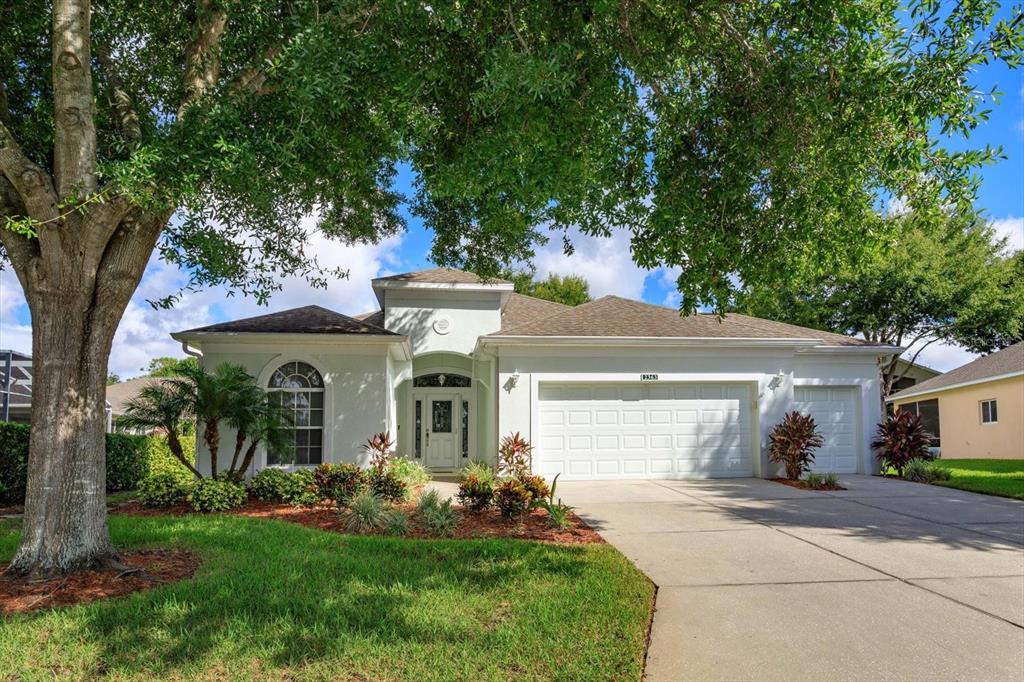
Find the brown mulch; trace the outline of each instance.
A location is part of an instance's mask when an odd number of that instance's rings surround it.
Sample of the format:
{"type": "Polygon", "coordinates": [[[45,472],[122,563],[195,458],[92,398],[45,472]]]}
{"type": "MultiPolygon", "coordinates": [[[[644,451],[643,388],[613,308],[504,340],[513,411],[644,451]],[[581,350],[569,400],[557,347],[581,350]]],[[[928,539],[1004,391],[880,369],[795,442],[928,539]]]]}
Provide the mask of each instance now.
{"type": "Polygon", "coordinates": [[[782,478],[772,478],[768,480],[778,483],[800,489],[818,491],[829,491],[846,490],[848,489],[840,485],[830,486],[818,486],[814,487],[810,486],[806,480],[794,480],[782,478]]]}
{"type": "MultiPolygon", "coordinates": [[[[187,579],[193,576],[201,562],[198,557],[186,551],[155,550],[121,553],[121,561],[128,566],[143,570],[136,572],[129,572],[113,570],[93,570],[45,580],[31,579],[0,574],[0,613],[5,615],[42,609],[86,603],[101,599],[115,597],[187,579]]],[[[0,564],[0,573],[6,568],[7,564],[0,564]]]]}
{"type": "MultiPolygon", "coordinates": [[[[604,543],[602,537],[574,514],[569,513],[570,527],[564,531],[548,527],[546,511],[538,509],[532,511],[519,520],[511,521],[502,518],[499,512],[493,509],[478,513],[465,512],[462,508],[454,539],[512,538],[564,544],[604,543]]],[[[244,505],[227,513],[253,518],[267,518],[281,520],[331,532],[346,533],[343,522],[335,507],[323,504],[315,507],[296,507],[286,504],[251,500],[244,505]]],[[[153,509],[144,507],[135,500],[118,506],[115,513],[130,515],[179,515],[194,513],[189,507],[183,505],[165,509],[153,509]]],[[[421,538],[434,537],[418,524],[414,514],[415,505],[397,505],[410,515],[410,532],[404,537],[421,538]]]]}

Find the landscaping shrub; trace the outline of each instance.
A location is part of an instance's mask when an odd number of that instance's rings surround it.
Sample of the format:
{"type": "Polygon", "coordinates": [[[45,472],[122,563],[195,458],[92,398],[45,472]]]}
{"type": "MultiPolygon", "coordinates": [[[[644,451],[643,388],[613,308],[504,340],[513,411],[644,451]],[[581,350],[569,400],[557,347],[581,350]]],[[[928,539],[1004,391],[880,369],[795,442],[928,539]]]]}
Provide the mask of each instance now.
{"type": "Polygon", "coordinates": [[[494,484],[497,482],[497,476],[493,467],[486,462],[479,460],[471,460],[460,472],[460,478],[473,475],[482,481],[488,481],[494,484]]]}
{"type": "MultiPolygon", "coordinates": [[[[106,491],[112,492],[137,488],[147,476],[165,470],[160,466],[153,466],[160,459],[154,455],[154,450],[158,449],[163,438],[159,436],[147,436],[112,433],[106,435],[106,448],[107,468],[106,491]]],[[[27,463],[30,429],[29,425],[0,421],[0,504],[23,504],[27,477],[27,463]]],[[[175,459],[178,467],[187,472],[175,459]]]]}
{"type": "Polygon", "coordinates": [[[436,509],[440,504],[440,498],[438,492],[432,489],[421,495],[417,503],[416,510],[416,515],[421,518],[423,515],[431,510],[436,509]]]}
{"type": "Polygon", "coordinates": [[[922,483],[931,483],[935,481],[942,481],[949,480],[950,474],[948,470],[936,466],[931,462],[924,459],[913,459],[904,466],[903,478],[910,481],[922,483]]]}
{"type": "Polygon", "coordinates": [[[839,480],[837,474],[830,472],[825,474],[823,483],[825,487],[833,489],[839,488],[839,480]]]}
{"type": "Polygon", "coordinates": [[[404,457],[392,459],[388,465],[388,470],[406,485],[406,500],[412,499],[412,493],[430,482],[431,477],[428,471],[419,463],[404,457]]]}
{"type": "Polygon", "coordinates": [[[451,499],[447,499],[425,510],[420,516],[420,521],[429,533],[436,537],[450,537],[454,535],[458,522],[458,511],[452,506],[451,499]]]}
{"type": "Polygon", "coordinates": [[[467,475],[460,476],[457,498],[463,506],[473,512],[478,513],[489,507],[493,501],[494,493],[494,478],[480,478],[474,472],[467,475]]]}
{"type": "Polygon", "coordinates": [[[300,468],[291,473],[292,481],[294,487],[293,494],[290,499],[285,501],[294,506],[315,506],[322,500],[317,492],[315,479],[313,470],[306,468],[300,468]]]}
{"type": "Polygon", "coordinates": [[[205,478],[194,481],[187,495],[187,500],[194,510],[201,512],[213,512],[226,511],[243,505],[247,500],[247,494],[243,485],[230,480],[215,478],[205,478]]]}
{"type": "Polygon", "coordinates": [[[346,506],[350,500],[363,486],[365,482],[365,474],[358,466],[348,463],[324,463],[317,466],[313,471],[314,489],[320,500],[329,500],[340,506],[346,506]]]}
{"type": "Polygon", "coordinates": [[[534,501],[535,505],[545,509],[548,515],[548,522],[550,526],[559,530],[566,530],[571,524],[568,514],[576,508],[565,504],[564,504],[560,498],[555,502],[555,493],[557,485],[557,481],[560,474],[557,474],[553,480],[547,495],[534,501]]]}
{"type": "Polygon", "coordinates": [[[366,482],[371,492],[378,497],[388,502],[394,503],[404,501],[406,497],[407,487],[405,483],[398,478],[396,474],[387,468],[382,469],[371,469],[366,476],[366,482]]]}
{"type": "Polygon", "coordinates": [[[150,474],[149,457],[153,437],[142,435],[133,435],[109,432],[106,436],[106,491],[111,492],[134,489],[150,474]]]}
{"type": "Polygon", "coordinates": [[[375,531],[384,527],[386,506],[383,500],[368,490],[362,490],[349,499],[348,508],[341,511],[342,520],[347,531],[353,533],[362,533],[375,531]]]}
{"type": "Polygon", "coordinates": [[[898,411],[878,425],[876,437],[871,444],[883,470],[893,468],[899,476],[903,477],[905,467],[914,459],[924,459],[930,456],[931,435],[927,431],[920,417],[908,411],[898,411]]]}
{"type": "Polygon", "coordinates": [[[529,490],[518,480],[513,478],[500,481],[495,490],[495,503],[504,518],[511,520],[520,517],[528,511],[532,499],[529,490]]]}
{"type": "Polygon", "coordinates": [[[186,502],[194,483],[191,479],[191,474],[187,477],[175,472],[165,471],[158,473],[152,474],[139,484],[137,497],[141,504],[148,507],[163,508],[186,502]]]}
{"type": "MultiPolygon", "coordinates": [[[[147,453],[149,474],[155,474],[165,472],[180,473],[192,478],[193,474],[171,453],[165,436],[159,435],[149,436],[147,453]]],[[[183,452],[188,454],[194,464],[195,448],[195,433],[178,436],[183,452]]]]}
{"type": "Polygon", "coordinates": [[[0,422],[0,504],[23,504],[27,477],[27,462],[30,427],[28,425],[9,422],[0,422]]]}
{"type": "MultiPolygon", "coordinates": [[[[288,503],[294,503],[301,500],[302,496],[309,493],[313,482],[310,470],[303,469],[293,473],[289,473],[280,469],[269,467],[262,470],[254,476],[251,482],[251,491],[256,498],[268,501],[288,503]]],[[[314,504],[318,501],[315,495],[311,495],[314,504]]]]}
{"type": "Polygon", "coordinates": [[[524,475],[519,477],[520,483],[531,493],[531,500],[535,503],[548,497],[550,492],[549,487],[545,479],[540,475],[524,475]]]}
{"type": "Polygon", "coordinates": [[[403,536],[408,533],[410,525],[410,520],[409,516],[405,511],[395,508],[385,510],[382,520],[382,525],[384,529],[389,535],[396,536],[403,536]]]}
{"type": "Polygon", "coordinates": [[[773,428],[769,436],[769,458],[771,462],[784,464],[786,478],[797,481],[814,461],[814,450],[822,446],[824,441],[817,429],[815,421],[811,416],[792,411],[785,415],[784,419],[773,428]]]}
{"type": "Polygon", "coordinates": [[[500,475],[517,478],[521,476],[527,475],[531,472],[532,454],[533,446],[517,432],[500,440],[498,452],[498,465],[497,470],[500,475]]]}
{"type": "Polygon", "coordinates": [[[382,472],[388,468],[388,465],[394,455],[394,443],[388,431],[375,433],[367,442],[364,446],[364,450],[369,456],[369,462],[371,469],[382,472]]]}

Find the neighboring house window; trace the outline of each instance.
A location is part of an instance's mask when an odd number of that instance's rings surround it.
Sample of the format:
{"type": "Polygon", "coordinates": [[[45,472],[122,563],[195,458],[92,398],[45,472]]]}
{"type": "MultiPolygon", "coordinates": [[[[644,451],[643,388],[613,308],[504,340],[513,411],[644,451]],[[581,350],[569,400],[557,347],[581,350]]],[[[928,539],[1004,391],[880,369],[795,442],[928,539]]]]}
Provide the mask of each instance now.
{"type": "Polygon", "coordinates": [[[279,453],[271,451],[267,453],[267,465],[280,464],[314,465],[322,463],[324,411],[324,384],[320,373],[311,365],[301,362],[291,362],[280,367],[273,373],[267,387],[292,414],[295,444],[294,453],[279,453]]]}
{"type": "Polygon", "coordinates": [[[466,376],[454,374],[436,373],[434,374],[429,374],[414,378],[413,382],[413,386],[419,388],[423,387],[428,388],[467,388],[471,386],[471,379],[466,376]]]}
{"type": "Polygon", "coordinates": [[[997,400],[991,400],[981,401],[980,405],[981,409],[981,423],[995,423],[998,421],[997,408],[997,400]]]}
{"type": "Polygon", "coordinates": [[[902,411],[907,411],[917,415],[921,418],[925,429],[932,435],[931,443],[932,447],[940,447],[940,428],[938,398],[915,402],[902,404],[897,407],[902,411]]]}

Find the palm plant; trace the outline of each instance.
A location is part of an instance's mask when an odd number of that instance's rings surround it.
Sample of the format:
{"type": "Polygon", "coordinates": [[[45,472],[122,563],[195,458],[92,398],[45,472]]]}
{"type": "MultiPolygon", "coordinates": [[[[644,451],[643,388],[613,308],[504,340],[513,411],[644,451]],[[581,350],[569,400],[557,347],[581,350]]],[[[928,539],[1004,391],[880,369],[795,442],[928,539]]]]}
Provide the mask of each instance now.
{"type": "Polygon", "coordinates": [[[240,396],[246,396],[255,384],[254,378],[241,366],[223,362],[210,372],[199,366],[182,365],[177,370],[177,378],[170,380],[187,398],[197,419],[203,426],[203,438],[211,457],[211,475],[216,476],[220,441],[219,425],[221,421],[235,418],[239,411],[237,405],[240,396]]]}
{"type": "Polygon", "coordinates": [[[257,448],[261,443],[265,445],[267,450],[283,454],[294,448],[295,444],[292,417],[292,412],[281,404],[277,396],[261,392],[262,396],[258,403],[251,407],[253,418],[246,426],[245,436],[250,440],[240,467],[235,471],[233,460],[230,475],[238,478],[249,468],[255,455],[257,448]]]}
{"type": "Polygon", "coordinates": [[[191,457],[186,457],[180,440],[182,425],[193,416],[191,401],[178,383],[168,380],[146,386],[137,396],[127,401],[125,414],[120,420],[126,427],[148,431],[159,430],[166,434],[168,448],[173,455],[198,478],[202,478],[191,457]]]}

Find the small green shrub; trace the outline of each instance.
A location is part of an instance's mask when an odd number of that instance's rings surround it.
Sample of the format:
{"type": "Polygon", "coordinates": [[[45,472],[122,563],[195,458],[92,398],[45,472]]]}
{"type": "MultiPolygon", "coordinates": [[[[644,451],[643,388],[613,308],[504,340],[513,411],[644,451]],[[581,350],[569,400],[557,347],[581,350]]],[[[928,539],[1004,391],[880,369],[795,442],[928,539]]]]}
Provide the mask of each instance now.
{"type": "Polygon", "coordinates": [[[243,505],[247,500],[247,494],[245,488],[240,484],[230,480],[215,478],[204,478],[196,481],[191,487],[187,496],[187,501],[194,510],[200,512],[215,512],[226,511],[243,505]]]}
{"type": "Polygon", "coordinates": [[[286,501],[293,506],[315,506],[321,501],[316,489],[314,474],[312,470],[305,468],[300,468],[291,473],[292,483],[294,486],[293,495],[286,501]]]}
{"type": "Polygon", "coordinates": [[[437,490],[431,489],[422,494],[417,502],[416,511],[416,515],[421,518],[426,513],[440,506],[440,498],[437,490]]]}
{"type": "Polygon", "coordinates": [[[371,492],[378,497],[388,502],[397,503],[405,500],[408,488],[405,483],[401,480],[388,468],[381,469],[376,468],[370,470],[366,476],[366,482],[371,492]]]}
{"type": "Polygon", "coordinates": [[[453,507],[450,499],[446,499],[435,506],[424,511],[420,517],[420,521],[429,533],[436,537],[452,537],[455,533],[458,523],[458,511],[453,507]]]}
{"type": "Polygon", "coordinates": [[[388,465],[388,470],[406,485],[406,500],[411,499],[413,492],[421,488],[431,481],[431,477],[427,469],[419,463],[407,458],[402,457],[391,460],[388,465]]]}
{"type": "Polygon", "coordinates": [[[576,508],[572,506],[564,504],[560,498],[555,502],[555,495],[559,474],[554,477],[547,495],[535,501],[534,504],[544,509],[548,515],[548,522],[550,526],[559,530],[564,530],[572,526],[569,514],[576,508]]]}
{"type": "Polygon", "coordinates": [[[495,490],[495,503],[504,518],[509,520],[519,518],[528,511],[532,498],[528,489],[518,479],[507,479],[500,482],[495,490]]]}
{"type": "MultiPolygon", "coordinates": [[[[252,478],[251,485],[251,490],[254,497],[267,501],[293,503],[306,493],[311,493],[310,488],[312,484],[312,473],[305,469],[301,470],[305,475],[298,473],[289,473],[280,469],[269,467],[263,469],[252,478]]],[[[315,494],[312,499],[316,500],[315,494]]]]}
{"type": "Polygon", "coordinates": [[[548,497],[550,489],[546,481],[542,476],[529,474],[518,477],[520,482],[530,493],[534,504],[548,497]]]}
{"type": "Polygon", "coordinates": [[[471,460],[460,472],[459,476],[460,480],[471,475],[482,481],[488,481],[494,485],[497,481],[497,477],[493,467],[481,460],[471,460]]]}
{"type": "Polygon", "coordinates": [[[351,533],[364,533],[376,531],[384,527],[386,506],[383,500],[368,490],[362,490],[349,499],[348,508],[340,512],[346,530],[351,533]]]}
{"type": "Polygon", "coordinates": [[[824,477],[822,474],[815,472],[809,472],[806,477],[805,480],[809,487],[816,489],[822,487],[824,483],[824,477]]]}
{"type": "Polygon", "coordinates": [[[348,463],[324,463],[319,465],[313,470],[314,489],[320,500],[331,501],[340,506],[346,506],[365,484],[365,472],[355,465],[348,463]]]}
{"type": "Polygon", "coordinates": [[[797,411],[791,411],[785,415],[783,421],[776,425],[769,434],[769,446],[768,450],[769,460],[774,463],[780,463],[784,465],[786,478],[790,480],[798,480],[804,472],[808,471],[814,460],[814,451],[825,443],[817,428],[815,420],[809,415],[805,415],[797,411]]]}
{"type": "Polygon", "coordinates": [[[922,483],[931,483],[937,481],[942,481],[949,480],[950,476],[949,471],[936,466],[930,461],[922,459],[913,459],[904,466],[903,478],[910,481],[922,483]]]}
{"type": "Polygon", "coordinates": [[[27,477],[27,465],[30,429],[28,425],[10,422],[0,422],[0,504],[21,504],[24,500],[27,477]]]}
{"type": "Polygon", "coordinates": [[[894,469],[898,476],[903,476],[905,467],[914,459],[925,459],[930,456],[931,436],[927,431],[920,417],[908,411],[899,410],[879,425],[876,436],[871,445],[883,470],[890,468],[894,469]]]}
{"type": "Polygon", "coordinates": [[[409,516],[404,510],[393,508],[385,511],[383,515],[382,526],[389,535],[396,536],[404,536],[409,532],[410,524],[410,520],[409,516]]]}
{"type": "Polygon", "coordinates": [[[839,480],[837,474],[832,472],[830,472],[825,474],[824,479],[824,487],[832,489],[839,489],[839,480]]]}
{"type": "Polygon", "coordinates": [[[460,503],[467,509],[475,513],[478,513],[490,507],[494,496],[494,478],[486,479],[479,478],[474,472],[460,477],[459,486],[457,497],[460,503]]]}
{"type": "MultiPolygon", "coordinates": [[[[153,474],[165,472],[178,473],[193,477],[192,473],[171,453],[165,436],[154,435],[149,438],[148,457],[149,474],[153,474]]],[[[179,439],[183,452],[190,457],[193,465],[195,461],[195,433],[180,435],[179,439]]]]}
{"type": "Polygon", "coordinates": [[[145,507],[164,508],[185,503],[194,484],[191,479],[191,474],[184,476],[179,473],[166,471],[160,473],[152,474],[141,482],[138,487],[138,499],[145,507]]]}

